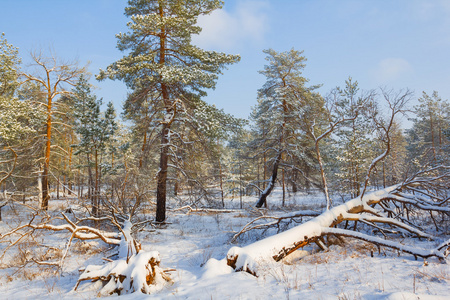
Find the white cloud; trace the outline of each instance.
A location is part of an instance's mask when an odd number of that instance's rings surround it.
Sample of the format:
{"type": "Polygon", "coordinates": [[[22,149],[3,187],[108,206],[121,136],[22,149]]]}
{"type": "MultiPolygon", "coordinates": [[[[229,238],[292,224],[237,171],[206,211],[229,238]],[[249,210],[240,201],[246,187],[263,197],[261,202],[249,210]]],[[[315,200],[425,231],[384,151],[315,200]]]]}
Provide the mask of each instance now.
{"type": "Polygon", "coordinates": [[[438,16],[441,15],[446,17],[450,17],[450,1],[446,0],[425,1],[421,0],[413,0],[412,3],[412,16],[422,21],[429,21],[434,19],[438,16]]]}
{"type": "Polygon", "coordinates": [[[268,6],[265,2],[257,1],[239,1],[236,7],[233,11],[227,11],[224,9],[215,11],[209,15],[198,17],[198,23],[203,29],[199,36],[193,36],[193,43],[204,48],[214,48],[222,50],[228,50],[240,43],[245,43],[246,45],[263,41],[264,35],[267,29],[268,16],[267,11],[268,6]]]}
{"type": "Polygon", "coordinates": [[[380,61],[377,66],[375,70],[373,71],[373,75],[376,81],[382,84],[385,84],[396,80],[413,72],[413,69],[411,65],[407,60],[400,58],[387,58],[380,61]]]}

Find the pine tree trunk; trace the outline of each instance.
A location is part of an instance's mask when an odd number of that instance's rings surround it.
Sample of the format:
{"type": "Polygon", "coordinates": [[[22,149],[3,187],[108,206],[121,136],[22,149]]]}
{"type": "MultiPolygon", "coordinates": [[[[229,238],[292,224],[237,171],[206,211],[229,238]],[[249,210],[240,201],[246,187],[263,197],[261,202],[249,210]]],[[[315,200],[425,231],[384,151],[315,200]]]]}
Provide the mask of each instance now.
{"type": "Polygon", "coordinates": [[[222,166],[220,158],[219,159],[219,169],[220,185],[221,195],[222,207],[225,208],[224,197],[223,185],[223,181],[222,166]]]}
{"type": "Polygon", "coordinates": [[[267,188],[266,187],[266,181],[265,181],[267,177],[267,167],[266,165],[267,161],[266,154],[264,151],[263,158],[263,168],[264,166],[263,171],[263,189],[267,188]]]}
{"type": "Polygon", "coordinates": [[[282,173],[282,207],[286,206],[285,205],[285,196],[286,192],[285,179],[285,171],[283,168],[282,173]]]}
{"type": "Polygon", "coordinates": [[[259,161],[257,164],[257,185],[259,189],[258,190],[258,195],[259,197],[261,193],[260,190],[260,170],[259,161]]]}
{"type": "Polygon", "coordinates": [[[282,152],[280,152],[277,157],[274,164],[271,178],[269,183],[267,187],[261,195],[256,205],[257,209],[263,206],[266,202],[266,198],[269,196],[273,189],[274,188],[277,177],[279,164],[281,160],[282,152]]]}
{"type": "Polygon", "coordinates": [[[166,197],[168,160],[168,152],[169,148],[167,135],[170,128],[169,124],[164,123],[162,129],[161,149],[160,158],[160,167],[158,175],[157,192],[156,222],[164,222],[166,218],[166,197]]]}
{"type": "Polygon", "coordinates": [[[41,209],[46,210],[48,209],[49,194],[48,187],[48,179],[50,163],[51,138],[52,122],[52,92],[50,89],[50,80],[47,73],[48,84],[47,105],[47,110],[46,133],[46,141],[44,161],[44,166],[42,182],[42,198],[41,209]]]}
{"type": "MultiPolygon", "coordinates": [[[[0,223],[2,220],[2,213],[1,215],[2,207],[4,207],[0,205],[0,223]]],[[[6,193],[3,195],[5,195],[4,199],[6,202],[6,193]]],[[[6,188],[4,191],[6,192],[6,188]]]]}
{"type": "MultiPolygon", "coordinates": [[[[170,128],[170,122],[164,122],[162,128],[162,130],[160,160],[160,167],[158,175],[157,190],[156,222],[164,222],[166,218],[166,199],[167,179],[168,159],[169,143],[168,136],[170,128]]],[[[159,49],[159,63],[162,67],[165,65],[166,43],[166,27],[162,25],[159,37],[160,48],[159,49]]],[[[169,92],[165,84],[161,82],[161,89],[162,97],[167,113],[171,112],[173,108],[169,98],[169,92]]],[[[162,20],[164,17],[164,12],[162,3],[159,3],[159,14],[162,20]]]]}
{"type": "Polygon", "coordinates": [[[41,208],[43,204],[42,197],[43,193],[42,184],[42,174],[40,171],[38,174],[38,199],[39,205],[41,208]]]}
{"type": "Polygon", "coordinates": [[[173,193],[174,191],[174,196],[178,196],[178,193],[179,185],[177,178],[174,184],[174,186],[173,193]]]}
{"type": "Polygon", "coordinates": [[[93,215],[96,217],[98,217],[99,213],[99,172],[98,165],[99,167],[98,158],[98,152],[96,148],[95,153],[95,181],[93,197],[93,215]]]}
{"type": "Polygon", "coordinates": [[[48,210],[49,195],[48,184],[48,164],[46,163],[44,163],[44,167],[43,169],[41,181],[42,186],[42,194],[41,209],[46,210],[48,210]]]}
{"type": "Polygon", "coordinates": [[[5,201],[4,204],[0,205],[0,223],[2,220],[2,216],[1,211],[3,206],[6,205],[7,197],[6,186],[3,191],[3,200],[5,201]]]}
{"type": "Polygon", "coordinates": [[[240,203],[240,209],[244,208],[243,207],[242,190],[242,165],[240,162],[239,169],[239,187],[240,203]]]}
{"type": "Polygon", "coordinates": [[[93,216],[96,216],[97,212],[96,211],[96,207],[94,199],[93,184],[93,178],[92,171],[91,162],[89,154],[87,154],[88,172],[89,177],[88,180],[88,197],[91,201],[91,207],[92,205],[91,212],[93,216]]]}
{"type": "Polygon", "coordinates": [[[292,191],[294,194],[297,193],[298,190],[296,182],[297,180],[297,172],[294,170],[292,170],[292,191]]]}
{"type": "Polygon", "coordinates": [[[58,175],[57,182],[57,200],[61,199],[60,198],[60,184],[59,177],[58,175]]]}

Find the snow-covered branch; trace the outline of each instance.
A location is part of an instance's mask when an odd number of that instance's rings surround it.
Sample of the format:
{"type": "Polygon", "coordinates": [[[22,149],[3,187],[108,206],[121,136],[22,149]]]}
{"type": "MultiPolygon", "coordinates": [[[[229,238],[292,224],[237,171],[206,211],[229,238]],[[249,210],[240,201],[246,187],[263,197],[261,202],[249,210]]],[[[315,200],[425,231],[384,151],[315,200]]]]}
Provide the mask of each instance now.
{"type": "MultiPolygon", "coordinates": [[[[378,191],[372,192],[348,201],[327,211],[304,223],[281,233],[266,238],[241,248],[237,247],[231,248],[227,255],[227,264],[238,271],[247,271],[253,274],[257,274],[258,262],[270,259],[278,261],[298,249],[312,242],[317,242],[322,236],[331,234],[357,238],[381,246],[385,246],[418,256],[425,257],[434,256],[443,259],[449,253],[444,250],[445,246],[431,250],[423,250],[410,246],[405,246],[398,243],[387,241],[378,237],[344,229],[334,228],[344,221],[358,221],[378,228],[383,235],[396,232],[388,228],[384,231],[383,225],[398,227],[405,234],[409,233],[420,238],[435,239],[432,235],[418,228],[417,224],[402,218],[385,204],[389,202],[413,204],[417,208],[426,211],[430,209],[448,214],[448,203],[444,206],[436,206],[431,203],[421,206],[418,202],[414,203],[415,199],[415,194],[405,192],[410,185],[420,189],[419,182],[431,184],[426,178],[411,178],[408,183],[399,184],[378,191]]],[[[277,226],[282,218],[278,217],[261,216],[248,223],[235,237],[254,229],[266,228],[270,226],[277,226]],[[272,220],[265,224],[258,223],[263,220],[272,220]]],[[[300,212],[299,216],[305,215],[300,212]]],[[[420,195],[419,199],[424,197],[420,195]]]]}

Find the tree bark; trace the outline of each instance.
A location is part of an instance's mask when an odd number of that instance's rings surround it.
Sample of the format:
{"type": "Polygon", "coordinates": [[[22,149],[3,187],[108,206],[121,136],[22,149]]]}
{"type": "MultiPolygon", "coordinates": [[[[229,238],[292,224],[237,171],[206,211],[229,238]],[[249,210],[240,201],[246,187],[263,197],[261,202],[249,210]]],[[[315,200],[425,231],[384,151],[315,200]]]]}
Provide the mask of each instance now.
{"type": "Polygon", "coordinates": [[[286,206],[285,205],[285,196],[286,192],[285,179],[285,171],[286,170],[282,169],[282,207],[286,206]]]}
{"type": "Polygon", "coordinates": [[[223,177],[222,168],[221,159],[219,157],[219,169],[220,185],[221,195],[222,207],[225,208],[224,198],[223,183],[223,177]]]}
{"type": "Polygon", "coordinates": [[[323,186],[324,192],[326,199],[326,208],[328,211],[332,203],[331,204],[331,200],[329,196],[328,187],[325,174],[324,169],[323,163],[320,151],[319,142],[319,141],[317,138],[315,141],[315,147],[318,161],[320,168],[321,177],[323,186]]]}
{"type": "Polygon", "coordinates": [[[239,189],[240,205],[241,210],[243,207],[242,190],[242,164],[240,161],[239,168],[239,189]]]}
{"type": "Polygon", "coordinates": [[[89,177],[88,180],[88,197],[91,202],[92,209],[91,210],[92,215],[96,216],[97,212],[96,212],[94,199],[93,184],[93,177],[92,172],[90,155],[88,154],[87,153],[88,172],[89,177]]]}
{"type": "Polygon", "coordinates": [[[44,165],[42,177],[42,198],[41,209],[47,210],[48,208],[49,195],[48,184],[48,179],[50,164],[51,137],[52,125],[52,103],[53,97],[52,92],[50,86],[50,75],[48,70],[46,70],[47,80],[47,110],[46,133],[46,141],[44,161],[44,165]]]}
{"type": "Polygon", "coordinates": [[[274,164],[271,178],[269,183],[267,187],[261,195],[256,205],[257,208],[259,208],[266,203],[266,198],[269,196],[273,189],[277,178],[279,164],[281,160],[282,152],[280,152],[277,157],[274,164]]]}
{"type": "Polygon", "coordinates": [[[44,165],[42,177],[42,198],[41,209],[46,210],[48,209],[49,194],[48,187],[48,179],[50,163],[51,138],[52,124],[52,103],[53,97],[50,88],[50,78],[47,70],[47,89],[48,93],[47,98],[47,110],[46,133],[46,141],[44,161],[44,165]]]}
{"type": "Polygon", "coordinates": [[[57,179],[57,187],[56,185],[57,191],[57,200],[61,199],[60,198],[60,185],[59,176],[57,179]]]}
{"type": "MultiPolygon", "coordinates": [[[[161,138],[160,167],[158,175],[157,190],[156,222],[164,222],[166,218],[166,205],[167,175],[168,163],[169,141],[168,135],[170,130],[171,121],[166,120],[162,123],[161,138]]],[[[165,66],[166,42],[166,29],[163,24],[159,38],[160,47],[159,50],[159,66],[165,66]]],[[[162,98],[164,102],[165,109],[167,114],[171,113],[173,109],[172,104],[169,98],[169,92],[165,83],[161,83],[161,88],[162,98]]],[[[163,20],[164,14],[162,3],[159,3],[159,15],[163,20]]],[[[173,120],[174,114],[172,117],[172,122],[173,120]]]]}
{"type": "Polygon", "coordinates": [[[98,153],[96,148],[95,153],[95,181],[93,197],[93,215],[96,217],[98,217],[99,213],[99,173],[98,164],[99,166],[98,159],[98,153]]]}
{"type": "Polygon", "coordinates": [[[167,134],[170,129],[170,125],[165,123],[164,122],[162,129],[161,147],[160,158],[160,166],[158,175],[157,192],[156,222],[164,222],[166,218],[166,196],[167,180],[168,158],[168,153],[169,147],[168,143],[169,143],[167,134]]]}

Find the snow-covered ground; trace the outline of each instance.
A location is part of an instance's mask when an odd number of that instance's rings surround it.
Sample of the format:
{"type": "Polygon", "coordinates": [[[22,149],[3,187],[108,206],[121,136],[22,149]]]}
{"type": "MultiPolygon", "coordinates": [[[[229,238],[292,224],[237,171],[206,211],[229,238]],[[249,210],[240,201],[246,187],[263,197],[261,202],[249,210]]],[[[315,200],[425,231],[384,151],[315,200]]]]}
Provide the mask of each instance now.
{"type": "MultiPolygon", "coordinates": [[[[144,230],[137,237],[146,251],[159,251],[162,268],[176,269],[170,273],[174,282],[152,295],[136,294],[120,296],[125,299],[393,299],[450,299],[450,266],[432,258],[426,262],[421,259],[415,260],[413,256],[382,248],[380,254],[375,247],[360,241],[349,240],[343,245],[332,245],[329,252],[317,252],[318,249],[310,246],[291,255],[282,264],[272,261],[264,262],[258,278],[244,272],[235,272],[222,261],[232,246],[244,246],[261,237],[262,232],[248,232],[234,244],[230,244],[231,237],[257,215],[252,208],[256,197],[244,197],[244,210],[217,214],[209,212],[187,214],[185,211],[168,210],[168,224],[165,228],[144,230]]],[[[99,241],[85,242],[77,241],[70,249],[61,274],[54,274],[54,268],[37,267],[31,264],[24,268],[5,268],[11,261],[26,260],[27,252],[25,245],[20,250],[16,248],[0,262],[0,299],[89,299],[98,297],[99,284],[81,283],[77,291],[73,290],[80,274],[79,269],[88,265],[106,263],[101,259],[108,256],[115,250],[99,241]]],[[[279,211],[275,213],[304,209],[322,210],[324,205],[323,196],[299,194],[290,196],[283,211],[279,206],[280,194],[277,190],[275,196],[268,199],[279,211]]],[[[42,232],[34,242],[28,243],[29,248],[41,244],[63,247],[69,238],[68,232],[42,232]]],[[[0,233],[7,232],[9,227],[17,224],[19,216],[25,217],[21,207],[8,205],[2,209],[3,220],[0,224],[0,233]]],[[[60,210],[67,206],[66,201],[51,200],[50,205],[51,210],[60,210]]],[[[228,209],[239,207],[239,199],[227,200],[228,209]]],[[[411,245],[420,246],[423,242],[413,240],[411,245]]],[[[6,245],[1,242],[0,249],[4,249],[6,245]]]]}

